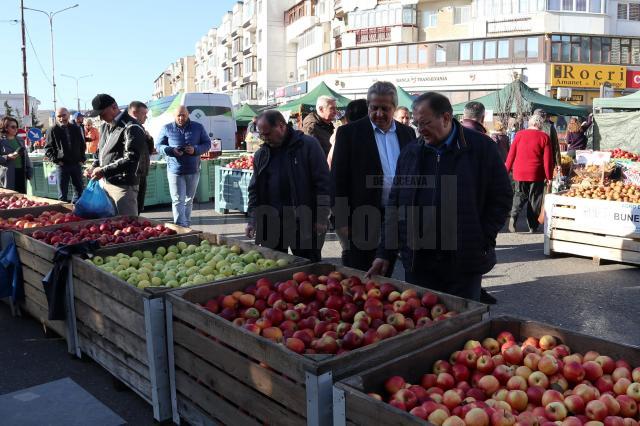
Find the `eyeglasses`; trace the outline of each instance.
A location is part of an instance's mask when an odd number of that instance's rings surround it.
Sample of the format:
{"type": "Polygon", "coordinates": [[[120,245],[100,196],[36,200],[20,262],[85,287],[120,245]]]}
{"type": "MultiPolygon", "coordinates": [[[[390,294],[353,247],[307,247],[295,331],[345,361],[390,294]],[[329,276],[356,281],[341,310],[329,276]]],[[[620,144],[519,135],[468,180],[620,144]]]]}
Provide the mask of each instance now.
{"type": "Polygon", "coordinates": [[[9,125],[4,127],[7,127],[5,128],[11,129],[15,129],[19,128],[15,125],[9,125]]]}

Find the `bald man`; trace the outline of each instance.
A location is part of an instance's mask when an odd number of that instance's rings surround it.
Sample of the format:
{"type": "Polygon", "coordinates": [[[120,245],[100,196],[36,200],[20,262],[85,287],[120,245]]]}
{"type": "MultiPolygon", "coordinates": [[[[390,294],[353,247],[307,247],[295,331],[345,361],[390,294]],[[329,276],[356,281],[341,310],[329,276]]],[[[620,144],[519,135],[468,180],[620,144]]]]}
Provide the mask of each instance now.
{"type": "Polygon", "coordinates": [[[200,123],[191,121],[186,107],[182,106],[175,111],[175,121],[164,126],[161,131],[156,141],[156,150],[167,158],[167,174],[172,202],[173,222],[180,226],[189,227],[191,223],[191,212],[194,198],[198,185],[200,169],[200,156],[210,150],[211,141],[207,132],[200,123]]]}
{"type": "Polygon", "coordinates": [[[56,124],[52,127],[48,133],[45,148],[45,154],[48,159],[56,165],[56,175],[58,187],[58,199],[62,201],[69,202],[68,193],[69,183],[70,179],[74,189],[74,194],[71,201],[75,203],[82,193],[83,189],[82,170],[82,166],[86,160],[85,153],[85,143],[81,128],[75,124],[69,122],[70,117],[69,112],[66,108],[59,108],[56,112],[56,124]]]}

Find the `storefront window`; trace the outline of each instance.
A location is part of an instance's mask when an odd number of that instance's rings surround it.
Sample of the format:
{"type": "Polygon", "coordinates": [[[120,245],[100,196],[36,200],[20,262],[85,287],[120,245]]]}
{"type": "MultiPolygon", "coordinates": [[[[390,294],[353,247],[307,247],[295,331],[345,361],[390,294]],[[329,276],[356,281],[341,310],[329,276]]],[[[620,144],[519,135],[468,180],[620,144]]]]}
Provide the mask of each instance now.
{"type": "Polygon", "coordinates": [[[588,37],[582,37],[581,44],[581,51],[580,56],[581,62],[586,63],[590,62],[591,58],[590,45],[590,38],[588,37]]]}
{"type": "Polygon", "coordinates": [[[389,50],[388,55],[388,61],[389,65],[396,65],[397,63],[397,47],[395,46],[389,46],[388,49],[389,50]]]}
{"type": "Polygon", "coordinates": [[[398,46],[398,63],[399,65],[403,65],[407,63],[408,56],[408,51],[407,46],[398,46]]]}
{"type": "Polygon", "coordinates": [[[473,60],[476,61],[481,61],[483,58],[483,50],[484,46],[483,45],[483,41],[477,41],[473,42],[473,60]]]}
{"type": "Polygon", "coordinates": [[[591,38],[591,62],[594,63],[600,63],[601,61],[601,41],[599,37],[595,37],[591,38]]]}
{"type": "Polygon", "coordinates": [[[612,39],[611,40],[611,48],[610,59],[610,63],[615,64],[620,64],[620,39],[614,39],[616,38],[612,39]]]}
{"type": "Polygon", "coordinates": [[[436,57],[435,59],[436,63],[445,63],[446,61],[446,50],[443,48],[439,48],[439,46],[436,50],[436,57]]]}
{"type": "Polygon", "coordinates": [[[571,42],[570,44],[571,39],[570,36],[562,36],[562,44],[561,61],[565,62],[569,62],[571,59],[571,42]]]}
{"type": "Polygon", "coordinates": [[[387,48],[385,47],[381,47],[383,48],[378,48],[378,64],[381,66],[386,66],[387,64],[387,48]]]}
{"type": "Polygon", "coordinates": [[[526,56],[526,39],[522,38],[523,39],[516,39],[513,41],[514,57],[517,58],[525,58],[526,56]]]}
{"type": "Polygon", "coordinates": [[[630,40],[628,39],[621,39],[620,42],[620,63],[625,64],[631,63],[630,62],[630,40]]]}
{"type": "Polygon", "coordinates": [[[572,11],[573,9],[573,0],[561,0],[562,6],[562,10],[565,11],[572,11]]]}
{"type": "Polygon", "coordinates": [[[609,38],[602,38],[602,63],[612,63],[611,59],[611,39],[609,38]]]}
{"type": "Polygon", "coordinates": [[[530,58],[537,58],[539,55],[539,42],[538,37],[531,37],[527,39],[527,57],[530,58]]]}
{"type": "Polygon", "coordinates": [[[636,65],[640,64],[640,40],[635,39],[637,40],[632,40],[631,49],[631,63],[635,65],[636,65]]]}
{"type": "Polygon", "coordinates": [[[368,51],[368,62],[369,66],[376,66],[377,62],[376,53],[377,49],[375,48],[369,48],[368,51]]]}
{"type": "Polygon", "coordinates": [[[351,50],[350,53],[350,67],[353,68],[354,68],[358,66],[358,51],[356,50],[351,50]]]}
{"type": "Polygon", "coordinates": [[[496,46],[496,41],[486,41],[485,44],[485,59],[495,59],[496,57],[496,50],[497,44],[496,46]]]}
{"type": "Polygon", "coordinates": [[[582,12],[586,12],[587,10],[587,1],[585,0],[575,0],[575,11],[582,12]]]}
{"type": "Polygon", "coordinates": [[[361,49],[359,52],[359,67],[364,68],[362,67],[367,67],[367,63],[368,53],[367,49],[361,49]]]}
{"type": "Polygon", "coordinates": [[[418,54],[418,59],[420,64],[426,64],[428,61],[428,51],[426,47],[421,46],[419,49],[418,54]]]}
{"type": "Polygon", "coordinates": [[[460,44],[460,61],[469,61],[471,58],[471,43],[467,42],[463,42],[461,43],[460,44]]]}
{"type": "Polygon", "coordinates": [[[342,53],[341,51],[341,66],[343,70],[347,70],[349,67],[349,57],[348,53],[343,51],[342,53]]]}
{"type": "Polygon", "coordinates": [[[499,40],[498,43],[498,58],[501,59],[505,59],[509,57],[509,41],[507,40],[499,40]]]}

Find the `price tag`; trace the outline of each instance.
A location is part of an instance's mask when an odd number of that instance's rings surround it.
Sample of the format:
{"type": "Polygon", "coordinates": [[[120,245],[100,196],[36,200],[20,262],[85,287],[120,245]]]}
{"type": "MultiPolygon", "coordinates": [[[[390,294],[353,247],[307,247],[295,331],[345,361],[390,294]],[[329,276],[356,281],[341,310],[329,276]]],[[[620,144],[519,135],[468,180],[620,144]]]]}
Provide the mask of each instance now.
{"type": "Polygon", "coordinates": [[[50,173],[48,177],[48,184],[51,185],[56,185],[57,183],[57,175],[54,173],[50,173]]]}

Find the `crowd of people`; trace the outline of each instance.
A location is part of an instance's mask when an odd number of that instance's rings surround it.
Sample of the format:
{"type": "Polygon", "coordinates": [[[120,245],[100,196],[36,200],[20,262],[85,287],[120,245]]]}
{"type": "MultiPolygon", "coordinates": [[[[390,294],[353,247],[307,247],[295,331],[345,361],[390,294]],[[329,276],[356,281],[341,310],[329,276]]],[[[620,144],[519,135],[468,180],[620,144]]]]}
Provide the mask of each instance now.
{"type": "MultiPolygon", "coordinates": [[[[481,287],[482,277],[496,265],[496,236],[507,221],[509,231],[516,232],[517,218],[525,207],[529,231],[537,231],[543,196],[560,164],[560,148],[556,129],[544,111],[536,109],[528,119],[528,127],[509,136],[506,125],[495,119],[493,132],[485,128],[485,105],[469,101],[459,122],[447,97],[433,91],[416,97],[411,109],[399,106],[396,86],[380,80],[369,87],[367,98],[351,101],[339,121],[335,98],[319,96],[315,110],[302,120],[302,130],[295,130],[277,110],[263,111],[251,124],[251,130],[263,143],[254,155],[254,170],[249,187],[247,236],[268,247],[320,262],[327,229],[334,228],[341,245],[343,265],[376,274],[391,276],[397,258],[403,263],[406,281],[487,303],[495,301],[481,287]]],[[[99,117],[103,123],[99,130],[79,112],[71,117],[66,107],[56,110],[56,123],[48,132],[44,155],[56,165],[60,200],[76,202],[83,192],[82,169],[90,156],[94,162],[83,171],[88,179],[99,180],[120,215],[138,215],[143,210],[150,156],[155,151],[166,157],[174,223],[190,227],[192,206],[199,180],[200,156],[209,150],[211,141],[202,125],[189,119],[187,107],[177,108],[174,121],[164,126],[155,139],[144,130],[148,107],[136,100],[122,111],[112,96],[99,93],[86,117],[99,117]],[[69,200],[69,181],[75,192],[69,200]]],[[[25,193],[32,167],[23,142],[15,136],[19,123],[9,116],[1,120],[0,161],[0,185],[25,193]]],[[[567,142],[570,150],[584,149],[591,118],[582,124],[577,118],[570,121],[567,142]]]]}

